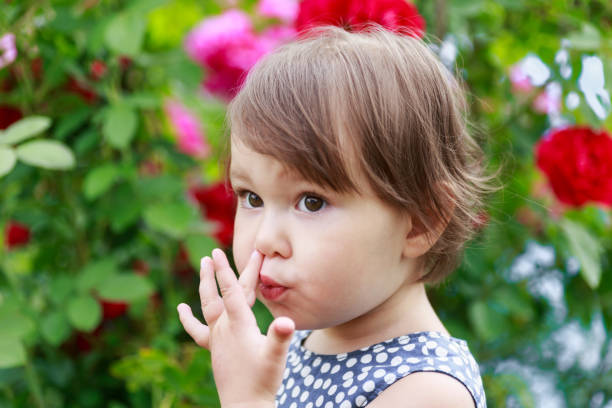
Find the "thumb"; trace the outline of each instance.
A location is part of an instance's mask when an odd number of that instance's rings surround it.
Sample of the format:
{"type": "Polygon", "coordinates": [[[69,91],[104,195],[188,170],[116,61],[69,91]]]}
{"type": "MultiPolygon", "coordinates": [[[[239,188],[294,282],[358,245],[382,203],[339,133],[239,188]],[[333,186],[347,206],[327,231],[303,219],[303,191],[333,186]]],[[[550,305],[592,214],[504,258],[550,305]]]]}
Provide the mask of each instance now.
{"type": "Polygon", "coordinates": [[[293,333],[295,329],[295,324],[292,319],[285,317],[279,317],[271,323],[268,329],[267,336],[266,353],[269,359],[273,361],[277,361],[280,364],[284,364],[286,360],[286,357],[293,333]]]}

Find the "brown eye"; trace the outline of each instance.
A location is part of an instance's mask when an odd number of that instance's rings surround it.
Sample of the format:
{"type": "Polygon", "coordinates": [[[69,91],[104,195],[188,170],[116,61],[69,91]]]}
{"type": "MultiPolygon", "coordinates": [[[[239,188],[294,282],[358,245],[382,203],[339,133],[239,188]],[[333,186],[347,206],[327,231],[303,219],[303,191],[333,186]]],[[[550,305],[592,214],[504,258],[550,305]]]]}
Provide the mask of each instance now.
{"type": "Polygon", "coordinates": [[[310,195],[304,195],[300,201],[299,206],[300,209],[307,212],[316,212],[320,210],[325,207],[326,203],[324,200],[318,197],[310,195]]]}
{"type": "Polygon", "coordinates": [[[247,202],[250,207],[259,207],[263,206],[263,200],[257,195],[255,193],[249,192],[247,195],[247,202]]]}

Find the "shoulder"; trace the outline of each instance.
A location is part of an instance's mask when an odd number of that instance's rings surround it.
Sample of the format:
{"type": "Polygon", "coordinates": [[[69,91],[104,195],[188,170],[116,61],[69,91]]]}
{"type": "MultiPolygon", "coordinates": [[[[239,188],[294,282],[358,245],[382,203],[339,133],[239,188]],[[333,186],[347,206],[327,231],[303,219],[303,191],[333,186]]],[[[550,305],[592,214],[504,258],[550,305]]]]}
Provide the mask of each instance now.
{"type": "Polygon", "coordinates": [[[460,381],[448,375],[437,372],[416,372],[405,377],[399,380],[387,388],[374,399],[368,406],[368,408],[381,408],[396,407],[409,408],[413,407],[434,408],[441,408],[451,406],[457,408],[474,408],[475,404],[469,391],[460,381]]]}

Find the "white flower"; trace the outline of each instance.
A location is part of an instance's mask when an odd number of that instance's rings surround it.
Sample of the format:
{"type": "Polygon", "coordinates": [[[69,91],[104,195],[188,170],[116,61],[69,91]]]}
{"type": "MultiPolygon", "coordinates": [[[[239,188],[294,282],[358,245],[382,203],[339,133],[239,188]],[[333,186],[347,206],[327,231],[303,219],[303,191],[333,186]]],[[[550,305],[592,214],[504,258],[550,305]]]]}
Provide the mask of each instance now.
{"type": "Polygon", "coordinates": [[[605,119],[609,113],[610,103],[610,96],[607,90],[604,89],[604,77],[603,64],[600,58],[596,56],[582,56],[582,71],[578,81],[579,87],[584,94],[587,103],[599,119],[605,119]]]}

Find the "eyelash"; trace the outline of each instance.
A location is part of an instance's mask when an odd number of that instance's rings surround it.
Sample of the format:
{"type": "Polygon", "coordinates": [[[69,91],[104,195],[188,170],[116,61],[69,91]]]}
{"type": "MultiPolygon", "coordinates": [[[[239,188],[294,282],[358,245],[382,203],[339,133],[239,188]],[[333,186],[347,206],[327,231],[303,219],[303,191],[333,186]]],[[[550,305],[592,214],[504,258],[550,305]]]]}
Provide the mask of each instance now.
{"type": "MultiPolygon", "coordinates": [[[[323,205],[319,210],[315,211],[303,211],[310,214],[314,214],[319,212],[326,208],[329,204],[328,200],[324,198],[318,194],[310,192],[304,192],[299,195],[300,197],[297,205],[299,206],[303,199],[307,197],[311,197],[316,198],[322,201],[323,205]]],[[[256,194],[251,191],[246,189],[236,189],[235,193],[239,198],[239,204],[244,208],[249,209],[258,208],[248,206],[248,194],[252,193],[256,194]]]]}

